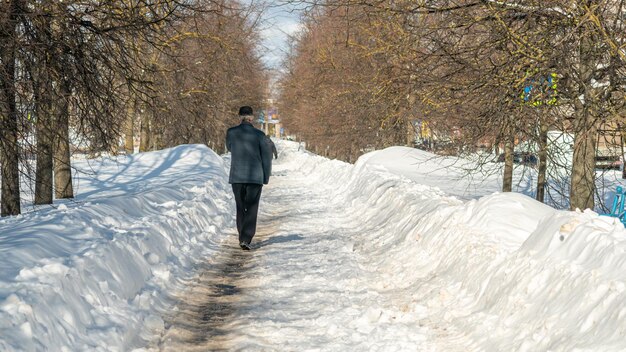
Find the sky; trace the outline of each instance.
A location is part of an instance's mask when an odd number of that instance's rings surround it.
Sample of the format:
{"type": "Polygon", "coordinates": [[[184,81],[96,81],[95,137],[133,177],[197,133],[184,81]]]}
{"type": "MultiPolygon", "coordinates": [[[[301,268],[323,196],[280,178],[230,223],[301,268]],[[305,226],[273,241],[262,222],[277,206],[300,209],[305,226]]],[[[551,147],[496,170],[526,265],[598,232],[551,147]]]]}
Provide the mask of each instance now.
{"type": "Polygon", "coordinates": [[[301,6],[293,4],[286,4],[280,0],[271,0],[268,4],[268,8],[263,12],[261,20],[261,35],[263,40],[261,52],[264,63],[271,69],[280,70],[282,62],[288,50],[289,37],[295,34],[300,28],[300,22],[301,6]]]}

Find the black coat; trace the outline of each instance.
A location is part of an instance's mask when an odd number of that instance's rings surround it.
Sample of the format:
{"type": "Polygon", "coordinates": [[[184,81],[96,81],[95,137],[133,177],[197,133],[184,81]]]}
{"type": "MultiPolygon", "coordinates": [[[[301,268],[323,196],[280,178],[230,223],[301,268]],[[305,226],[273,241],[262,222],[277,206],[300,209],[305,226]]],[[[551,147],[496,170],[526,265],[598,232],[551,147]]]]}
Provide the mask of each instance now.
{"type": "Polygon", "coordinates": [[[265,134],[261,131],[253,127],[251,123],[247,122],[243,122],[239,125],[228,129],[226,139],[226,144],[227,148],[231,153],[231,165],[230,170],[229,183],[239,183],[268,184],[271,172],[272,152],[270,147],[265,140],[265,134]]]}

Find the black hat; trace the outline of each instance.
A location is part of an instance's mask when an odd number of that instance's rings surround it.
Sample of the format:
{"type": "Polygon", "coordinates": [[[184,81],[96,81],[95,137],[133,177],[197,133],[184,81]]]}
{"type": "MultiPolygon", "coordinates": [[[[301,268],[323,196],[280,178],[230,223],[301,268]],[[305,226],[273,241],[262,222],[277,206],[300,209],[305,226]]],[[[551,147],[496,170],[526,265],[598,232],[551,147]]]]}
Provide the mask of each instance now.
{"type": "Polygon", "coordinates": [[[239,116],[249,116],[253,115],[253,109],[249,106],[241,106],[239,110],[239,116]]]}

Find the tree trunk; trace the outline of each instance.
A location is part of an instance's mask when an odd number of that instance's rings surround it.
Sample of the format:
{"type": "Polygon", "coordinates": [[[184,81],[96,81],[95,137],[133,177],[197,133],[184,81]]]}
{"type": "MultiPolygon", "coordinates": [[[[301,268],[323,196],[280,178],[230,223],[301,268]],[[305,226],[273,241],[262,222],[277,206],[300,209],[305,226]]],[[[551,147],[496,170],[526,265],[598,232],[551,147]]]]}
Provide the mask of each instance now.
{"type": "Polygon", "coordinates": [[[594,209],[595,177],[595,163],[596,145],[598,134],[597,118],[598,114],[595,107],[598,103],[598,88],[593,86],[592,82],[593,74],[598,66],[595,59],[594,46],[594,38],[588,34],[582,33],[580,45],[580,70],[578,79],[579,93],[583,98],[574,100],[575,107],[573,127],[575,135],[573,155],[573,163],[570,188],[570,209],[594,209]]]}
{"type": "MultiPolygon", "coordinates": [[[[162,149],[162,136],[161,129],[154,123],[154,119],[151,119],[150,130],[150,135],[151,133],[150,140],[151,144],[150,145],[150,150],[156,151],[162,149]]],[[[198,143],[194,141],[193,143],[198,143]]],[[[194,136],[197,134],[193,134],[194,136]]],[[[190,142],[185,142],[188,143],[190,142]]]]}
{"type": "Polygon", "coordinates": [[[414,126],[414,122],[411,118],[407,118],[406,121],[406,146],[409,147],[415,147],[415,136],[416,132],[414,126]]]}
{"type": "MultiPolygon", "coordinates": [[[[127,103],[127,116],[125,136],[125,150],[127,155],[134,154],[134,126],[135,110],[136,112],[134,99],[130,98],[127,103]]],[[[132,93],[129,93],[130,96],[132,93]]]]}
{"type": "Polygon", "coordinates": [[[593,209],[595,204],[594,200],[595,186],[595,160],[597,136],[597,127],[589,120],[593,120],[588,112],[583,110],[575,113],[582,116],[576,117],[579,126],[576,130],[573,155],[573,163],[570,190],[570,209],[593,209]],[[586,128],[581,126],[587,126],[586,128]]]}
{"type": "Polygon", "coordinates": [[[74,198],[73,191],[71,171],[70,149],[69,138],[69,125],[70,103],[71,91],[70,84],[66,78],[61,87],[62,91],[62,98],[57,100],[59,102],[54,150],[54,158],[55,196],[57,199],[74,198]]]}
{"type": "Polygon", "coordinates": [[[540,123],[539,146],[538,156],[539,160],[538,170],[536,199],[543,203],[545,200],[546,178],[547,164],[547,159],[548,151],[547,153],[548,131],[549,127],[545,122],[541,121],[540,123]]]}
{"type": "MultiPolygon", "coordinates": [[[[50,55],[53,55],[47,49],[40,52],[40,58],[36,62],[32,71],[36,72],[36,77],[33,77],[35,88],[36,126],[36,150],[37,156],[34,203],[38,205],[43,204],[52,204],[53,200],[53,152],[54,132],[55,128],[54,124],[53,99],[52,99],[54,87],[51,81],[52,80],[50,55]]],[[[51,33],[51,25],[48,18],[42,25],[42,32],[49,34],[51,33]]],[[[49,45],[52,39],[49,35],[45,35],[46,44],[49,45]]]]}
{"type": "Polygon", "coordinates": [[[513,174],[513,162],[514,144],[512,136],[506,136],[505,139],[504,151],[505,157],[505,161],[503,177],[503,187],[502,192],[512,192],[513,174]]]}
{"type": "Polygon", "coordinates": [[[53,141],[54,137],[53,128],[53,120],[51,110],[51,103],[49,97],[49,85],[45,90],[47,91],[37,97],[36,119],[36,151],[37,155],[35,187],[35,195],[34,204],[52,204],[53,198],[53,141]]]}
{"type": "Polygon", "coordinates": [[[0,29],[0,74],[0,144],[1,186],[1,216],[18,215],[21,211],[20,205],[19,172],[18,126],[15,84],[15,42],[18,5],[16,0],[5,5],[9,12],[9,18],[0,29]]]}
{"type": "Polygon", "coordinates": [[[140,138],[140,142],[139,151],[144,152],[148,151],[150,147],[150,120],[149,116],[148,109],[141,114],[140,138]]]}
{"type": "Polygon", "coordinates": [[[626,130],[624,130],[624,128],[621,124],[617,124],[617,128],[619,129],[619,148],[621,153],[622,153],[621,157],[622,161],[622,179],[626,179],[626,158],[624,155],[624,140],[626,140],[626,130]]]}

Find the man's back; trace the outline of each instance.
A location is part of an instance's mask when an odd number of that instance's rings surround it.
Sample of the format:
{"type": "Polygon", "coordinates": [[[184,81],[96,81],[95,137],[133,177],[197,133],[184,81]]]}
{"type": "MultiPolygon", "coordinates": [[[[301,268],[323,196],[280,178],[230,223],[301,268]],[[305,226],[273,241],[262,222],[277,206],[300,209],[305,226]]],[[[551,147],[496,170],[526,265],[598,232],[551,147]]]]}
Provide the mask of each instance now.
{"type": "Polygon", "coordinates": [[[271,151],[265,140],[265,134],[261,131],[253,127],[252,124],[243,122],[240,125],[230,128],[227,133],[226,144],[228,149],[231,153],[231,165],[229,183],[243,183],[264,184],[268,183],[271,170],[271,151]]]}

